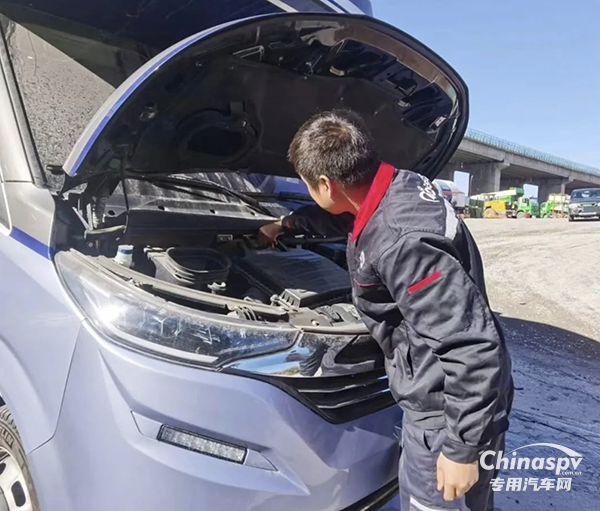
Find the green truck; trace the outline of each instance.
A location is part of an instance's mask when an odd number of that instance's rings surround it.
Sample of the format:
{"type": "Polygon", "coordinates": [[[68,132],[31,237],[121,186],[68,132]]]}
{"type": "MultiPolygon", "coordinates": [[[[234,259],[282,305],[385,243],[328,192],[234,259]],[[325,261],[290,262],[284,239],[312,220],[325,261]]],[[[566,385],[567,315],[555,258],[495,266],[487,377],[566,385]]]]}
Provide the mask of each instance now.
{"type": "Polygon", "coordinates": [[[483,200],[483,216],[487,218],[503,217],[514,218],[540,217],[540,211],[539,204],[536,198],[528,198],[524,196],[524,189],[519,187],[512,187],[511,189],[495,192],[485,193],[471,198],[476,199],[483,200]]]}
{"type": "Polygon", "coordinates": [[[543,218],[566,218],[569,213],[569,209],[570,195],[556,193],[549,195],[548,200],[540,205],[540,216],[543,218]]]}

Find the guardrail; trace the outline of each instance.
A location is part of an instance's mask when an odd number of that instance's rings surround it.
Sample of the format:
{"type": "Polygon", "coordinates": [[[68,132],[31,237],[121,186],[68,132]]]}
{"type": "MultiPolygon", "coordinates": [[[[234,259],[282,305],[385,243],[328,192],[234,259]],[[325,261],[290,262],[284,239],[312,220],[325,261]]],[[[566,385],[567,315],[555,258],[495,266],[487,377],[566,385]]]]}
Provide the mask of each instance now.
{"type": "Polygon", "coordinates": [[[600,176],[600,168],[593,167],[575,162],[546,153],[490,135],[475,129],[468,129],[464,138],[515,154],[527,157],[572,170],[593,175],[600,176]]]}

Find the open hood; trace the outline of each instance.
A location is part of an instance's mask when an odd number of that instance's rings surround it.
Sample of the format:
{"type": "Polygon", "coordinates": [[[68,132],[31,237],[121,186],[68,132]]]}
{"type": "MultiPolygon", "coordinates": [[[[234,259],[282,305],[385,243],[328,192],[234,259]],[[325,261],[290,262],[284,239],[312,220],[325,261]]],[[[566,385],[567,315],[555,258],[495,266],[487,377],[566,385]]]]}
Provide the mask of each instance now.
{"type": "Polygon", "coordinates": [[[463,137],[468,119],[468,98],[466,85],[450,66],[424,46],[406,34],[384,23],[365,16],[311,13],[262,16],[222,25],[192,36],[167,49],[142,67],[116,90],[91,121],[65,163],[64,170],[79,183],[94,175],[128,170],[149,173],[216,171],[237,171],[286,176],[296,175],[286,158],[288,147],[298,127],[314,112],[335,108],[350,108],[362,115],[370,128],[384,159],[397,167],[417,170],[432,179],[449,160],[463,137]]]}

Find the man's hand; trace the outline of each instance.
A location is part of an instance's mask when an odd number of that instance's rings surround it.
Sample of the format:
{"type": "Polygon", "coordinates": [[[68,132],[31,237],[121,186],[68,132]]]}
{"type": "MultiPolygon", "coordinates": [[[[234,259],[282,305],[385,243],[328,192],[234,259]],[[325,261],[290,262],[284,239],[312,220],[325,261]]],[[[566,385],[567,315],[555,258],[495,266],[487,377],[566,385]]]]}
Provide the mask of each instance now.
{"type": "Polygon", "coordinates": [[[452,461],[440,453],[437,462],[437,490],[443,492],[444,500],[448,501],[452,501],[461,497],[473,487],[479,478],[479,469],[477,461],[470,463],[459,463],[452,461]]]}
{"type": "Polygon", "coordinates": [[[260,246],[273,246],[279,236],[283,234],[284,230],[281,220],[276,222],[264,225],[259,229],[257,237],[257,241],[260,246]]]}

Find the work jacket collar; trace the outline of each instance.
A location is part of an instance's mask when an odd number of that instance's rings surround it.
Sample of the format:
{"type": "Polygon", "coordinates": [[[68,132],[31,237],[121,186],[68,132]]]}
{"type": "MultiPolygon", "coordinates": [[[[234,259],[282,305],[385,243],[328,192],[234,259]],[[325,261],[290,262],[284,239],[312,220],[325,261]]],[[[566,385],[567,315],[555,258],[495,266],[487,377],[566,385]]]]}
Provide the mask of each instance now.
{"type": "Polygon", "coordinates": [[[389,187],[394,176],[395,168],[388,163],[382,162],[372,183],[368,193],[364,201],[360,207],[355,219],[354,228],[351,237],[352,242],[356,241],[379,206],[389,187]]]}

